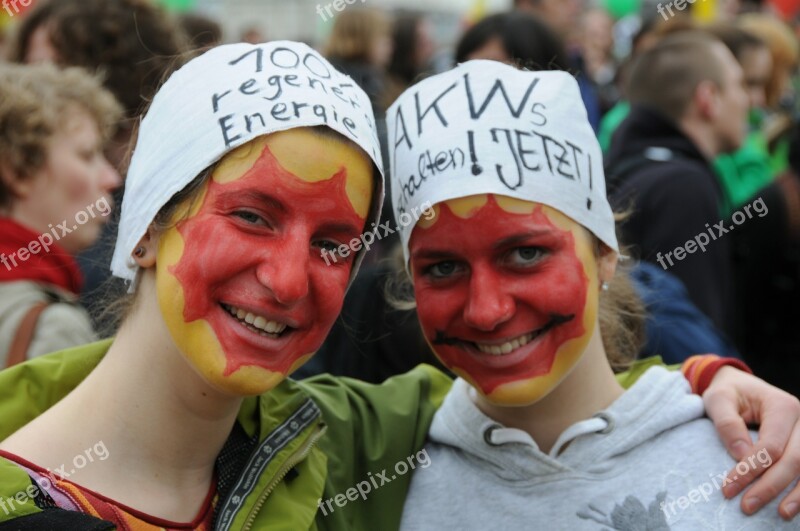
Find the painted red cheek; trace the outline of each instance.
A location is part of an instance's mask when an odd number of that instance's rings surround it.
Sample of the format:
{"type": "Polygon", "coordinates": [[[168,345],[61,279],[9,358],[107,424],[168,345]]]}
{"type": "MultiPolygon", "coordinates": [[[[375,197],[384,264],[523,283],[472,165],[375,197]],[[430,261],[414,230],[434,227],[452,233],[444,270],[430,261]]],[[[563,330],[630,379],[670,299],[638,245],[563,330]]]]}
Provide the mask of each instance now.
{"type": "Polygon", "coordinates": [[[429,229],[418,229],[413,235],[412,250],[426,248],[449,249],[468,265],[470,272],[456,281],[440,283],[422,277],[415,281],[418,312],[425,334],[444,363],[467,373],[487,395],[501,385],[514,381],[525,380],[550,373],[560,347],[570,340],[583,336],[586,332],[583,322],[588,288],[588,280],[582,262],[576,254],[573,234],[554,225],[540,207],[531,214],[514,214],[503,210],[491,196],[489,202],[469,219],[458,218],[443,204],[437,222],[429,229]],[[522,232],[532,227],[549,227],[553,232],[548,245],[552,250],[546,258],[527,273],[497,265],[495,244],[506,235],[522,232]],[[479,353],[465,343],[495,343],[502,339],[511,339],[542,329],[547,329],[540,338],[503,356],[479,353]],[[477,315],[482,315],[486,322],[491,322],[495,311],[498,323],[494,329],[476,328],[477,315]]]}
{"type": "Polygon", "coordinates": [[[340,311],[351,267],[329,267],[321,260],[319,248],[310,245],[321,219],[363,227],[364,219],[355,212],[345,190],[347,173],[344,167],[330,179],[313,183],[305,181],[285,170],[266,147],[253,167],[237,180],[222,184],[210,179],[204,201],[196,215],[178,223],[177,228],[186,245],[178,263],[168,269],[183,286],[185,301],[183,316],[186,323],[201,319],[209,322],[221,344],[226,356],[225,377],[244,366],[253,365],[286,374],[299,357],[316,352],[340,311]],[[242,338],[240,327],[220,306],[220,302],[240,302],[301,323],[285,341],[272,348],[242,338]],[[231,215],[236,206],[269,208],[244,199],[232,206],[227,198],[223,207],[220,197],[246,197],[256,190],[278,200],[285,208],[281,231],[262,230],[250,231],[243,228],[244,221],[231,215]],[[278,293],[302,294],[288,305],[276,299],[278,293]],[[256,273],[261,267],[269,271],[264,282],[256,273]]]}

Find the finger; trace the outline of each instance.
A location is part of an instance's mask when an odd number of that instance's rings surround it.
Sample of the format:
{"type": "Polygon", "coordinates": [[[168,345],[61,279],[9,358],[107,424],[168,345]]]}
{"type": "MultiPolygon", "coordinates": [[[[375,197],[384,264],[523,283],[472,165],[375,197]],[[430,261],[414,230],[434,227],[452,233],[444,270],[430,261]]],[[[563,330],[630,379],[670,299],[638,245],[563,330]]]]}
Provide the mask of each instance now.
{"type": "Polygon", "coordinates": [[[752,448],[752,441],[744,419],[741,415],[736,394],[729,389],[721,390],[710,389],[702,396],[707,414],[712,421],[725,447],[731,456],[738,461],[747,456],[752,448]]]}
{"type": "Polygon", "coordinates": [[[776,498],[800,476],[800,426],[795,426],[783,456],[779,458],[769,453],[767,448],[760,449],[754,461],[755,466],[763,465],[766,469],[763,474],[744,495],[741,503],[742,509],[746,514],[752,514],[771,501],[776,498]]]}
{"type": "MultiPolygon", "coordinates": [[[[777,462],[782,459],[788,448],[791,452],[800,453],[800,446],[794,449],[788,445],[800,415],[800,407],[796,398],[786,393],[781,392],[772,395],[754,405],[758,410],[754,412],[755,418],[761,421],[758,438],[746,456],[738,457],[739,462],[729,474],[730,481],[723,489],[723,495],[730,498],[737,495],[766,471],[765,467],[759,465],[757,458],[764,459],[765,452],[769,457],[770,462],[777,462]]],[[[766,504],[775,496],[762,501],[766,504]]],[[[779,491],[786,487],[789,483],[780,486],[779,491]]]]}
{"type": "Polygon", "coordinates": [[[766,473],[767,469],[774,461],[773,455],[767,448],[761,448],[752,452],[739,461],[730,471],[723,482],[723,495],[727,498],[732,498],[736,496],[759,477],[766,473]]]}
{"type": "Polygon", "coordinates": [[[800,483],[798,483],[786,497],[782,501],[779,507],[779,515],[786,520],[792,520],[800,511],[800,483]]]}

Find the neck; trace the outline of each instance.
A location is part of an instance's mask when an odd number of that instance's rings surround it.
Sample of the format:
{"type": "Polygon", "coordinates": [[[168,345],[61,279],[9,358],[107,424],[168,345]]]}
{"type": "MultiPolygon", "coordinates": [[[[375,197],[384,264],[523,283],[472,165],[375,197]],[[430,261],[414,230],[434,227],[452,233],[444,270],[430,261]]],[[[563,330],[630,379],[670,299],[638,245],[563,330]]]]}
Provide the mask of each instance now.
{"type": "Polygon", "coordinates": [[[692,117],[686,117],[678,124],[679,128],[693,143],[707,160],[712,160],[719,155],[720,149],[715,140],[713,132],[709,131],[706,125],[691,118],[692,117]]]}
{"type": "Polygon", "coordinates": [[[70,480],[140,510],[169,519],[188,520],[194,517],[213,480],[215,461],[232,429],[242,402],[241,398],[224,394],[208,385],[189,364],[174,344],[159,311],[154,287],[152,281],[141,283],[136,309],[122,327],[108,352],[101,362],[72,393],[32,423],[33,433],[56,433],[59,441],[58,447],[13,443],[9,449],[41,466],[54,469],[101,443],[107,450],[106,459],[98,460],[71,475],[70,480]],[[119,471],[124,471],[125,481],[120,483],[119,471]]]}
{"type": "Polygon", "coordinates": [[[507,427],[520,429],[529,433],[542,452],[549,453],[560,435],[571,425],[588,418],[606,408],[625,392],[617,381],[607,360],[605,351],[599,333],[595,332],[579,362],[561,383],[550,393],[534,404],[520,407],[504,407],[491,404],[481,394],[476,397],[476,404],[483,413],[507,427]]]}

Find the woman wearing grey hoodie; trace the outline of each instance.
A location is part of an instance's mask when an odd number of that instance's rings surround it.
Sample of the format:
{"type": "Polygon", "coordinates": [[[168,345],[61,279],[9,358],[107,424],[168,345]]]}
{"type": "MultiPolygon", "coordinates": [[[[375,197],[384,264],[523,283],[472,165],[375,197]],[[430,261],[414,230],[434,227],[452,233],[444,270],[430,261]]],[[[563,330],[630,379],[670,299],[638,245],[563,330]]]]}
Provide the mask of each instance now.
{"type": "MultiPolygon", "coordinates": [[[[586,117],[575,79],[563,72],[526,72],[493,61],[472,61],[411,87],[389,110],[393,200],[422,328],[437,357],[459,377],[435,416],[426,447],[431,466],[416,470],[404,509],[402,529],[540,529],[597,530],[796,529],[796,525],[781,520],[776,501],[755,516],[747,517],[721,491],[734,476],[751,475],[773,463],[768,450],[752,446],[748,457],[736,464],[716,437],[713,423],[705,418],[701,398],[692,395],[685,379],[660,367],[639,366],[641,378],[627,391],[613,372],[634,358],[643,314],[626,276],[617,266],[620,254],[602,172],[600,149],[586,117]],[[435,205],[433,219],[404,224],[407,212],[427,201],[435,205]]],[[[785,500],[780,515],[794,515],[785,500]]]]}

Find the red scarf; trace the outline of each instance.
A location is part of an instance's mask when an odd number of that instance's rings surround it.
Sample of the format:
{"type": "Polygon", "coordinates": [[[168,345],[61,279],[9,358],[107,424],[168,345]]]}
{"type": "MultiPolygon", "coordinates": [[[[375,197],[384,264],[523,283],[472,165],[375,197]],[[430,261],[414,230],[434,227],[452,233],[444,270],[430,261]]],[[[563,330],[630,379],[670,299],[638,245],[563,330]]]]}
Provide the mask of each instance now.
{"type": "Polygon", "coordinates": [[[25,280],[54,285],[77,295],[81,290],[83,279],[77,264],[73,257],[55,243],[49,246],[48,252],[39,244],[39,234],[9,218],[0,217],[0,282],[4,282],[25,280]],[[19,258],[19,250],[25,248],[29,255],[24,262],[19,258]],[[29,249],[30,242],[37,242],[33,249],[39,249],[37,254],[30,253],[29,249]]]}

